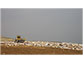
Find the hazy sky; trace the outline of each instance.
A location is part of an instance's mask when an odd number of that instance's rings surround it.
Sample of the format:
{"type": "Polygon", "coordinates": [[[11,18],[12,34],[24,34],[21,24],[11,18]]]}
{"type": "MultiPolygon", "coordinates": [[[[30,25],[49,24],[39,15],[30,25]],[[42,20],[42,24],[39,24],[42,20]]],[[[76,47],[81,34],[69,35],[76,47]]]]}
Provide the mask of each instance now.
{"type": "Polygon", "coordinates": [[[1,9],[1,14],[2,12],[1,17],[1,31],[2,36],[10,37],[14,38],[17,36],[15,35],[20,35],[24,37],[28,40],[37,40],[52,41],[62,41],[82,43],[82,9],[1,9]]]}

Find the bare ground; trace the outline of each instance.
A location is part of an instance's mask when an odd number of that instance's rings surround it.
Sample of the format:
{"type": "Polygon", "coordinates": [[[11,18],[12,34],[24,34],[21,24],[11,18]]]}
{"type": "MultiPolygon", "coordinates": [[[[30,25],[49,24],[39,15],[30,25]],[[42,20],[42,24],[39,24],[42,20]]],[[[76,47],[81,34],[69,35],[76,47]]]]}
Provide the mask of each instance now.
{"type": "Polygon", "coordinates": [[[83,53],[82,49],[81,51],[74,50],[62,49],[58,48],[46,47],[40,47],[26,46],[1,46],[1,53],[2,55],[6,55],[7,53],[7,55],[11,54],[15,55],[16,54],[23,55],[28,54],[28,55],[32,54],[35,55],[36,54],[41,55],[39,54],[43,55],[47,54],[48,55],[82,55],[83,53]]]}

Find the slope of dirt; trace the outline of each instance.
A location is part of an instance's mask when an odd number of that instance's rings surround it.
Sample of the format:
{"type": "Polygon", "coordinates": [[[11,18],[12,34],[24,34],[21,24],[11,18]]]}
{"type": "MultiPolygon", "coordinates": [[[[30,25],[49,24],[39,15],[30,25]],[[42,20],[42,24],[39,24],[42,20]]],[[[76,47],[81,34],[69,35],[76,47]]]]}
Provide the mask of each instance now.
{"type": "Polygon", "coordinates": [[[3,41],[14,41],[14,39],[6,37],[0,37],[0,40],[3,41]]]}

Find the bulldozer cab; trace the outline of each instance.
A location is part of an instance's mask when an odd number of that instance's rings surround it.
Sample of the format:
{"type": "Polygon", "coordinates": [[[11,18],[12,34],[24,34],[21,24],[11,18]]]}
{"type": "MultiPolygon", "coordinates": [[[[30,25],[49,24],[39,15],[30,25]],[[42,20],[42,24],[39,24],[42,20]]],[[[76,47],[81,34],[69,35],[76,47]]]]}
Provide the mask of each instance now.
{"type": "Polygon", "coordinates": [[[16,43],[22,43],[26,41],[20,37],[22,36],[17,36],[15,40],[16,43]]]}

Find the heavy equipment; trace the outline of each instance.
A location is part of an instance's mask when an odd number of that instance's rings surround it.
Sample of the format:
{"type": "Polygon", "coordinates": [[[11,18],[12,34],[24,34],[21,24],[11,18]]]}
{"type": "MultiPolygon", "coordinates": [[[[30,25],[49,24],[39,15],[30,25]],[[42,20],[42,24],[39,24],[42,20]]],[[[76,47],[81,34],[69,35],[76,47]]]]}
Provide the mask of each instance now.
{"type": "Polygon", "coordinates": [[[22,39],[21,36],[17,36],[14,42],[19,43],[21,43],[25,42],[25,39],[22,39]]]}

